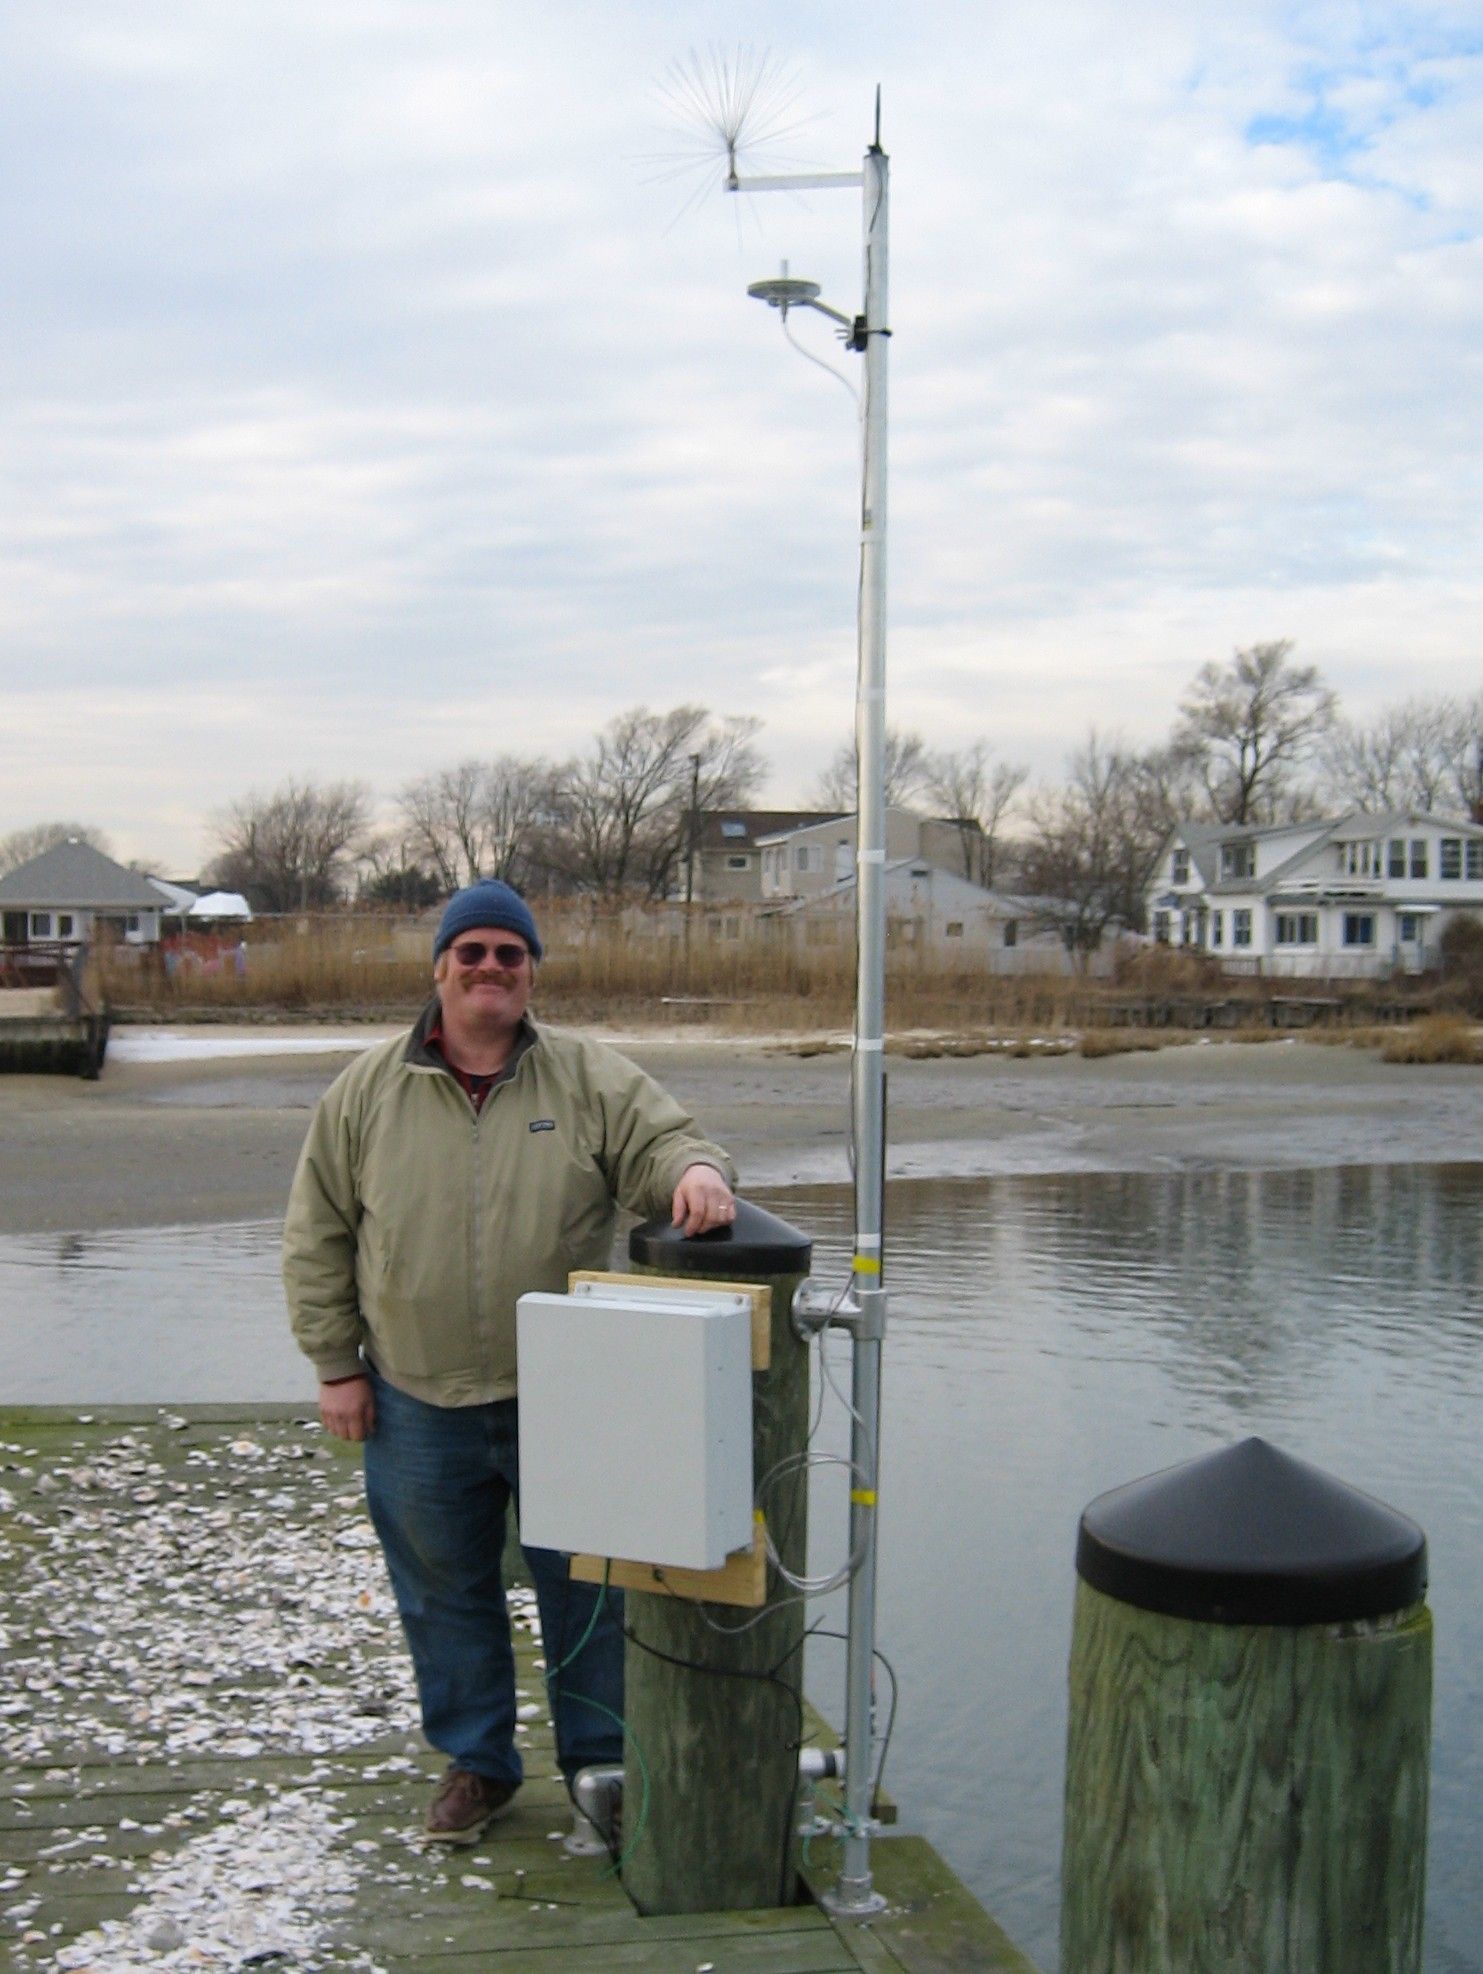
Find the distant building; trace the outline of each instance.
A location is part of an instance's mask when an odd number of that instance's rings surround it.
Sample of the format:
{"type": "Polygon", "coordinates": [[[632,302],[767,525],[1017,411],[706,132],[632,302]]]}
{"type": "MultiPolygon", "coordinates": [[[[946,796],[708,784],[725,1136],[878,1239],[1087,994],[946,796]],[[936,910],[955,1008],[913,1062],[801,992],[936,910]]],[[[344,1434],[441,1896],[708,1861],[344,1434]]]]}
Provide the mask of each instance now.
{"type": "Polygon", "coordinates": [[[692,877],[690,856],[680,859],[673,896],[682,902],[689,896],[697,904],[757,902],[763,896],[761,839],[834,819],[837,812],[751,809],[722,809],[704,812],[698,819],[692,877]]]}
{"type": "Polygon", "coordinates": [[[200,894],[197,888],[178,882],[150,875],[148,882],[160,895],[163,902],[163,910],[167,918],[184,919],[196,902],[200,894]]]}
{"type": "MultiPolygon", "coordinates": [[[[858,820],[853,813],[821,818],[758,836],[762,901],[818,897],[854,875],[858,820]]],[[[962,834],[954,822],[923,817],[904,807],[890,806],[885,815],[885,852],[888,863],[911,860],[963,877],[962,834]]]]}
{"type": "Polygon", "coordinates": [[[1278,826],[1178,825],[1163,849],[1149,895],[1149,924],[1155,940],[1209,952],[1232,971],[1336,977],[1419,971],[1432,961],[1442,929],[1458,914],[1483,915],[1483,824],[1428,815],[1350,813],[1333,819],[1278,826]]]}
{"type": "MultiPolygon", "coordinates": [[[[989,891],[948,870],[909,857],[885,864],[884,880],[887,951],[930,955],[936,960],[962,959],[997,974],[1099,972],[1111,963],[1108,955],[1083,957],[1080,968],[1066,936],[1075,908],[1052,901],[989,891]]],[[[763,908],[769,928],[805,951],[847,950],[854,942],[858,884],[854,871],[825,891],[763,908]]]]}
{"type": "Polygon", "coordinates": [[[148,878],[116,862],[86,842],[69,838],[0,877],[0,937],[9,946],[58,943],[72,946],[93,940],[101,932],[110,931],[123,943],[134,947],[157,944],[166,901],[148,878]]]}

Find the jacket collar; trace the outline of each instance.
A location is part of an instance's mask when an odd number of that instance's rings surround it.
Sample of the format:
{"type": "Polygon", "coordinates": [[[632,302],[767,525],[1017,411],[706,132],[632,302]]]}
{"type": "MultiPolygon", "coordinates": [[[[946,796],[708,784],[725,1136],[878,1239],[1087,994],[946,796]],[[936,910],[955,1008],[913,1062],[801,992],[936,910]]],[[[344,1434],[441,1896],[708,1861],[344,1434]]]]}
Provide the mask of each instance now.
{"type": "MultiPolygon", "coordinates": [[[[435,992],[424,1006],[407,1037],[402,1056],[403,1062],[408,1066],[451,1074],[448,1064],[441,1054],[428,1045],[427,1037],[438,1025],[441,1013],[440,997],[435,992]]],[[[539,1032],[528,1016],[522,1016],[510,1055],[496,1082],[501,1083],[513,1076],[520,1062],[539,1040],[539,1032]]]]}

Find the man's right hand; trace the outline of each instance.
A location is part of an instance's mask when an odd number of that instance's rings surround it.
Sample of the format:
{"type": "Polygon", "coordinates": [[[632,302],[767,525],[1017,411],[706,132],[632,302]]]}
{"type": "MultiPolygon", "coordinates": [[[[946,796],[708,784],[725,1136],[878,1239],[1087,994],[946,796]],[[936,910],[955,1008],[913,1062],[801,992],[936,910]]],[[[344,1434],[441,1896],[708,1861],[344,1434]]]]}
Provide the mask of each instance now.
{"type": "Polygon", "coordinates": [[[330,1383],[322,1383],[319,1388],[319,1408],[322,1425],[335,1437],[350,1441],[363,1441],[373,1433],[375,1425],[374,1392],[368,1377],[358,1376],[330,1383]]]}

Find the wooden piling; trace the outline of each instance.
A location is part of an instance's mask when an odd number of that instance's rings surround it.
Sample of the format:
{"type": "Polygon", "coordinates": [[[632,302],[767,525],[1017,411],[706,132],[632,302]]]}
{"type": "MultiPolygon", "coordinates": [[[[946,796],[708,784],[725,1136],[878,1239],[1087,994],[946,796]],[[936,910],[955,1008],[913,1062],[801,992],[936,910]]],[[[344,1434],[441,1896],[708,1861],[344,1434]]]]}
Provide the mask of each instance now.
{"type": "MultiPolygon", "coordinates": [[[[770,1568],[760,1610],[636,1590],[627,1593],[625,1842],[633,1844],[623,1870],[624,1884],[641,1913],[664,1914],[773,1907],[793,1903],[797,1882],[794,1825],[802,1702],[803,1602],[770,1568]],[[645,1770],[650,1798],[642,1830],[636,1830],[645,1770]]],[[[771,1293],[770,1365],[754,1375],[754,1486],[805,1446],[808,1426],[808,1349],[791,1328],[792,1293],[808,1270],[812,1243],[786,1223],[741,1199],[733,1227],[685,1242],[661,1221],[634,1230],[629,1251],[635,1271],[767,1283],[771,1293]]],[[[803,1572],[807,1545],[807,1474],[800,1466],[764,1488],[762,1504],[773,1541],[789,1570],[803,1572]]]]}
{"type": "Polygon", "coordinates": [[[1063,1974],[1412,1974],[1421,1967],[1431,1693],[1431,1618],[1424,1605],[1425,1539],[1406,1518],[1255,1439],[1100,1497],[1082,1516],[1071,1666],[1061,1938],[1063,1974]]]}

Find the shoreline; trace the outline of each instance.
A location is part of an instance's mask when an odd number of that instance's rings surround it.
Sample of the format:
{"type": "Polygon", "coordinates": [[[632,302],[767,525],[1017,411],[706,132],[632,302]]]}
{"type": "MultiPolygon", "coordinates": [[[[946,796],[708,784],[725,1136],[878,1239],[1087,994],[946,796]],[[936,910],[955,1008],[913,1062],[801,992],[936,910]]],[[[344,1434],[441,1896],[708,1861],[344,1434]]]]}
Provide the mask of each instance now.
{"type": "MultiPolygon", "coordinates": [[[[1373,1051],[1286,1038],[1255,1046],[1205,1038],[1148,1052],[1086,1059],[1074,1054],[890,1057],[888,1177],[892,1179],[962,1178],[1076,1172],[1170,1172],[1406,1163],[1470,1163],[1483,1158],[1483,1077],[1477,1067],[1385,1065],[1373,1051]]],[[[112,1051],[97,1084],[59,1077],[0,1077],[0,1231],[17,1234],[269,1219],[281,1212],[312,1104],[357,1048],[399,1030],[381,1025],[374,1031],[215,1031],[209,1048],[180,1048],[143,1060],[112,1051]]],[[[735,1157],[746,1187],[846,1182],[850,1059],[846,1050],[798,1055],[798,1040],[604,1034],[656,1076],[735,1157]]]]}

